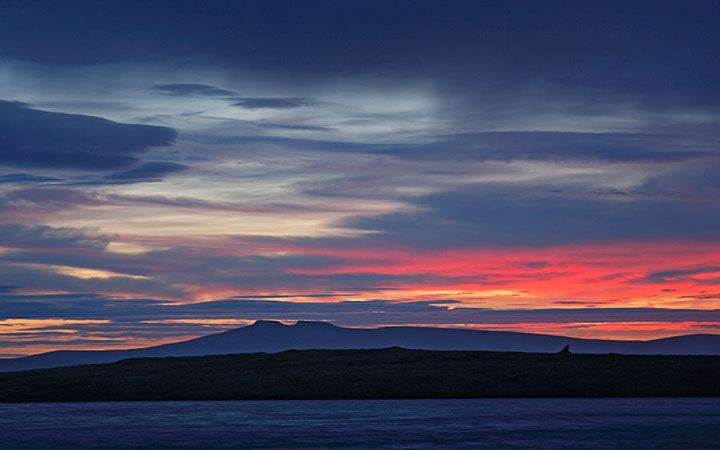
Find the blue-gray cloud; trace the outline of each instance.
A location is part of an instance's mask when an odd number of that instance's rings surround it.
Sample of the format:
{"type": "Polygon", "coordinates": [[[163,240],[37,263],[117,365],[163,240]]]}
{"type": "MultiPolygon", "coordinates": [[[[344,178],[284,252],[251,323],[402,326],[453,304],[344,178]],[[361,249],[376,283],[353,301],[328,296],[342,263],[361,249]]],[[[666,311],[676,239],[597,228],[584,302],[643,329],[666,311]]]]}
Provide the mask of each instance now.
{"type": "Polygon", "coordinates": [[[290,109],[313,105],[317,102],[311,99],[300,97],[245,97],[241,96],[236,92],[208,85],[200,84],[186,84],[162,84],[153,86],[153,90],[166,95],[191,97],[194,96],[215,97],[228,102],[233,106],[254,110],[255,109],[290,109]]]}
{"type": "Polygon", "coordinates": [[[309,125],[292,124],[278,123],[272,123],[263,122],[255,124],[261,128],[271,129],[288,130],[311,131],[331,131],[333,128],[319,126],[309,125]]]}
{"type": "Polygon", "coordinates": [[[105,179],[113,181],[135,182],[142,181],[160,181],[164,175],[187,170],[188,166],[182,164],[167,162],[147,162],[138,167],[125,171],[114,173],[105,177],[105,179]]]}
{"type": "MultiPolygon", "coordinates": [[[[413,146],[400,146],[383,150],[383,153],[410,159],[433,160],[550,160],[554,161],[573,160],[590,160],[616,162],[665,162],[682,161],[712,155],[705,146],[693,146],[685,142],[679,144],[675,143],[676,136],[669,136],[660,134],[614,133],[591,133],[539,131],[525,132],[496,132],[470,133],[444,136],[438,136],[435,143],[413,146]]],[[[687,138],[692,142],[692,137],[687,138]]]]}
{"type": "Polygon", "coordinates": [[[153,90],[164,94],[176,96],[201,96],[220,97],[237,96],[236,92],[223,89],[207,85],[199,84],[162,84],[153,86],[153,90]]]}
{"type": "Polygon", "coordinates": [[[310,99],[299,97],[270,98],[250,97],[238,97],[231,99],[232,105],[247,109],[289,109],[312,105],[314,102],[310,99]]]}
{"type": "Polygon", "coordinates": [[[311,2],[275,1],[272,5],[218,0],[210,7],[194,0],[176,0],[171,8],[151,2],[130,1],[114,4],[77,0],[67,4],[5,0],[0,17],[0,57],[45,63],[83,66],[116,62],[179,62],[196,66],[261,71],[277,78],[294,79],[365,74],[377,77],[435,79],[445,88],[464,93],[466,97],[478,98],[480,82],[499,89],[541,82],[590,91],[587,104],[602,103],[607,94],[632,94],[643,102],[693,102],[716,106],[720,105],[720,62],[715,58],[720,8],[716,2],[697,0],[690,7],[682,1],[628,3],[616,0],[593,3],[510,1],[505,2],[425,1],[404,0],[392,1],[337,2],[329,0],[311,2]]]}
{"type": "Polygon", "coordinates": [[[368,286],[385,286],[394,282],[407,283],[433,280],[423,275],[402,275],[398,276],[362,273],[354,274],[312,275],[293,273],[293,269],[300,270],[314,269],[319,270],[333,268],[342,261],[329,256],[292,254],[275,256],[219,254],[213,247],[177,247],[147,252],[140,255],[129,255],[104,251],[110,239],[100,236],[95,236],[83,229],[60,228],[14,225],[0,225],[0,244],[15,250],[4,253],[0,266],[0,284],[17,285],[24,289],[39,286],[56,291],[119,292],[185,298],[189,295],[181,286],[234,286],[239,290],[246,289],[252,292],[266,290],[269,285],[286,291],[306,291],[321,286],[328,291],[341,291],[364,288],[368,286]],[[104,270],[114,274],[108,277],[80,278],[57,272],[46,265],[70,268],[104,270]],[[82,251],[68,251],[75,248],[82,251]]]}
{"type": "MultiPolygon", "coordinates": [[[[471,308],[457,306],[457,300],[413,301],[398,302],[383,300],[324,302],[297,302],[261,299],[229,299],[186,304],[171,304],[163,301],[144,298],[130,299],[121,299],[91,294],[34,295],[0,294],[0,303],[4,309],[6,318],[18,318],[33,319],[56,318],[61,311],[66,319],[107,319],[119,323],[131,323],[140,321],[178,319],[233,319],[254,320],[268,318],[275,318],[283,320],[330,320],[342,325],[365,326],[375,326],[385,324],[401,324],[434,323],[439,325],[463,323],[485,324],[552,323],[637,322],[720,321],[720,310],[645,308],[593,308],[497,309],[471,308]]],[[[109,325],[90,325],[95,328],[113,327],[109,325]]]]}
{"type": "Polygon", "coordinates": [[[24,183],[34,183],[57,182],[62,181],[62,179],[53,177],[37,176],[29,174],[23,173],[15,173],[11,174],[0,176],[0,184],[11,183],[15,184],[24,183]]]}
{"type": "Polygon", "coordinates": [[[174,142],[176,135],[174,130],[164,127],[118,123],[97,117],[42,111],[17,102],[0,101],[0,164],[24,167],[65,168],[91,170],[103,170],[127,168],[139,162],[137,155],[155,146],[167,146],[174,142]]]}
{"type": "Polygon", "coordinates": [[[712,266],[705,266],[703,267],[698,267],[683,269],[667,270],[650,273],[639,279],[632,282],[637,283],[659,283],[676,282],[679,280],[692,280],[697,283],[717,284],[720,280],[720,277],[715,277],[715,279],[697,279],[693,278],[693,275],[697,275],[720,272],[720,267],[712,266]]]}
{"type": "Polygon", "coordinates": [[[635,196],[624,196],[614,199],[603,196],[573,195],[572,191],[555,191],[540,187],[517,187],[490,185],[478,185],[459,190],[431,194],[409,200],[411,204],[420,208],[419,212],[402,212],[376,216],[351,218],[343,222],[344,226],[383,233],[371,239],[385,239],[392,242],[406,242],[422,247],[481,245],[504,246],[544,245],[625,240],[689,239],[720,239],[720,211],[715,203],[690,203],[683,200],[646,198],[635,196]]]}
{"type": "Polygon", "coordinates": [[[559,162],[566,161],[594,161],[618,163],[640,162],[664,163],[689,161],[717,156],[720,152],[720,146],[711,140],[697,138],[691,134],[670,136],[660,133],[592,133],[537,131],[503,131],[431,136],[428,143],[415,143],[387,144],[260,136],[217,137],[190,135],[184,137],[206,143],[225,144],[270,143],[298,149],[335,153],[360,153],[390,156],[408,160],[431,161],[486,161],[543,160],[559,162]]]}
{"type": "Polygon", "coordinates": [[[87,230],[67,227],[53,227],[41,225],[11,224],[0,224],[0,244],[7,247],[34,248],[39,248],[45,250],[54,248],[57,249],[76,248],[81,247],[98,249],[102,249],[106,247],[109,241],[104,236],[90,235],[87,230]]]}

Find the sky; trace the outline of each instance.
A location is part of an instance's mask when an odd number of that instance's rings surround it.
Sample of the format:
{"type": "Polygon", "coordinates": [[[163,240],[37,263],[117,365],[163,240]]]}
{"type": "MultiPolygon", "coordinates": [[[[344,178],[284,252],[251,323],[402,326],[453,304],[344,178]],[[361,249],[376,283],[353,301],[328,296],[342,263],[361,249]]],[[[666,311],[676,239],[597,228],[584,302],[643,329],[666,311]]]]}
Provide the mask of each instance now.
{"type": "Polygon", "coordinates": [[[692,333],[720,333],[720,11],[717,1],[319,1],[30,1],[0,0],[0,358],[61,349],[111,349],[155,345],[223,331],[260,320],[320,320],[351,327],[411,325],[518,331],[604,339],[651,339],[692,333]]]}

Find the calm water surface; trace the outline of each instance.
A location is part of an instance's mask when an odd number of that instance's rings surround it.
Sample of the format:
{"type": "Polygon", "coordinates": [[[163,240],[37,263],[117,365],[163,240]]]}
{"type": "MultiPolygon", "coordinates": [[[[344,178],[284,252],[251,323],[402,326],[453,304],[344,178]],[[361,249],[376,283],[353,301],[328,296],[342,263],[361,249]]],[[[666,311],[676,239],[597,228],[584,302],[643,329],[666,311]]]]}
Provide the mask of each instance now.
{"type": "Polygon", "coordinates": [[[0,448],[63,448],[314,448],[325,447],[348,448],[648,448],[720,448],[720,398],[662,399],[504,399],[456,400],[256,401],[218,402],[140,402],[0,404],[0,448]]]}

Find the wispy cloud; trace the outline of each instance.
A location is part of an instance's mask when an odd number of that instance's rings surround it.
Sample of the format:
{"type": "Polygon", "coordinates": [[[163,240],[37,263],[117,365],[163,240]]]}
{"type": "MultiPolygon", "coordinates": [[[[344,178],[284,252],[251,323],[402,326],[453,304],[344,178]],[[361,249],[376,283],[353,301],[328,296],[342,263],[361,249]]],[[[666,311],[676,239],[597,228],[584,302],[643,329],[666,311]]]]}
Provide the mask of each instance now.
{"type": "Polygon", "coordinates": [[[190,84],[186,83],[182,84],[165,84],[155,85],[152,89],[164,94],[178,96],[192,96],[196,95],[200,96],[221,97],[235,96],[238,93],[231,91],[222,89],[207,85],[199,84],[190,84]]]}
{"type": "Polygon", "coordinates": [[[240,97],[232,98],[232,105],[248,109],[289,109],[312,105],[314,102],[309,99],[298,97],[274,98],[241,97],[240,97]]]}

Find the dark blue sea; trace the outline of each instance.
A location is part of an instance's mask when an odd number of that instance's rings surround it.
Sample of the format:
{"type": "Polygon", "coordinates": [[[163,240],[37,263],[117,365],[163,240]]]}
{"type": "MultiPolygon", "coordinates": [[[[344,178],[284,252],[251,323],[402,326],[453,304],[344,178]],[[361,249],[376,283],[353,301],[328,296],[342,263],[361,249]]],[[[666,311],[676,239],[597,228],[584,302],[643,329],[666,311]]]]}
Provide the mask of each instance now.
{"type": "Polygon", "coordinates": [[[356,448],[420,449],[427,448],[616,448],[720,448],[720,398],[647,398],[643,399],[493,399],[471,400],[402,400],[142,402],[0,404],[0,448],[76,449],[81,448],[356,448]]]}

